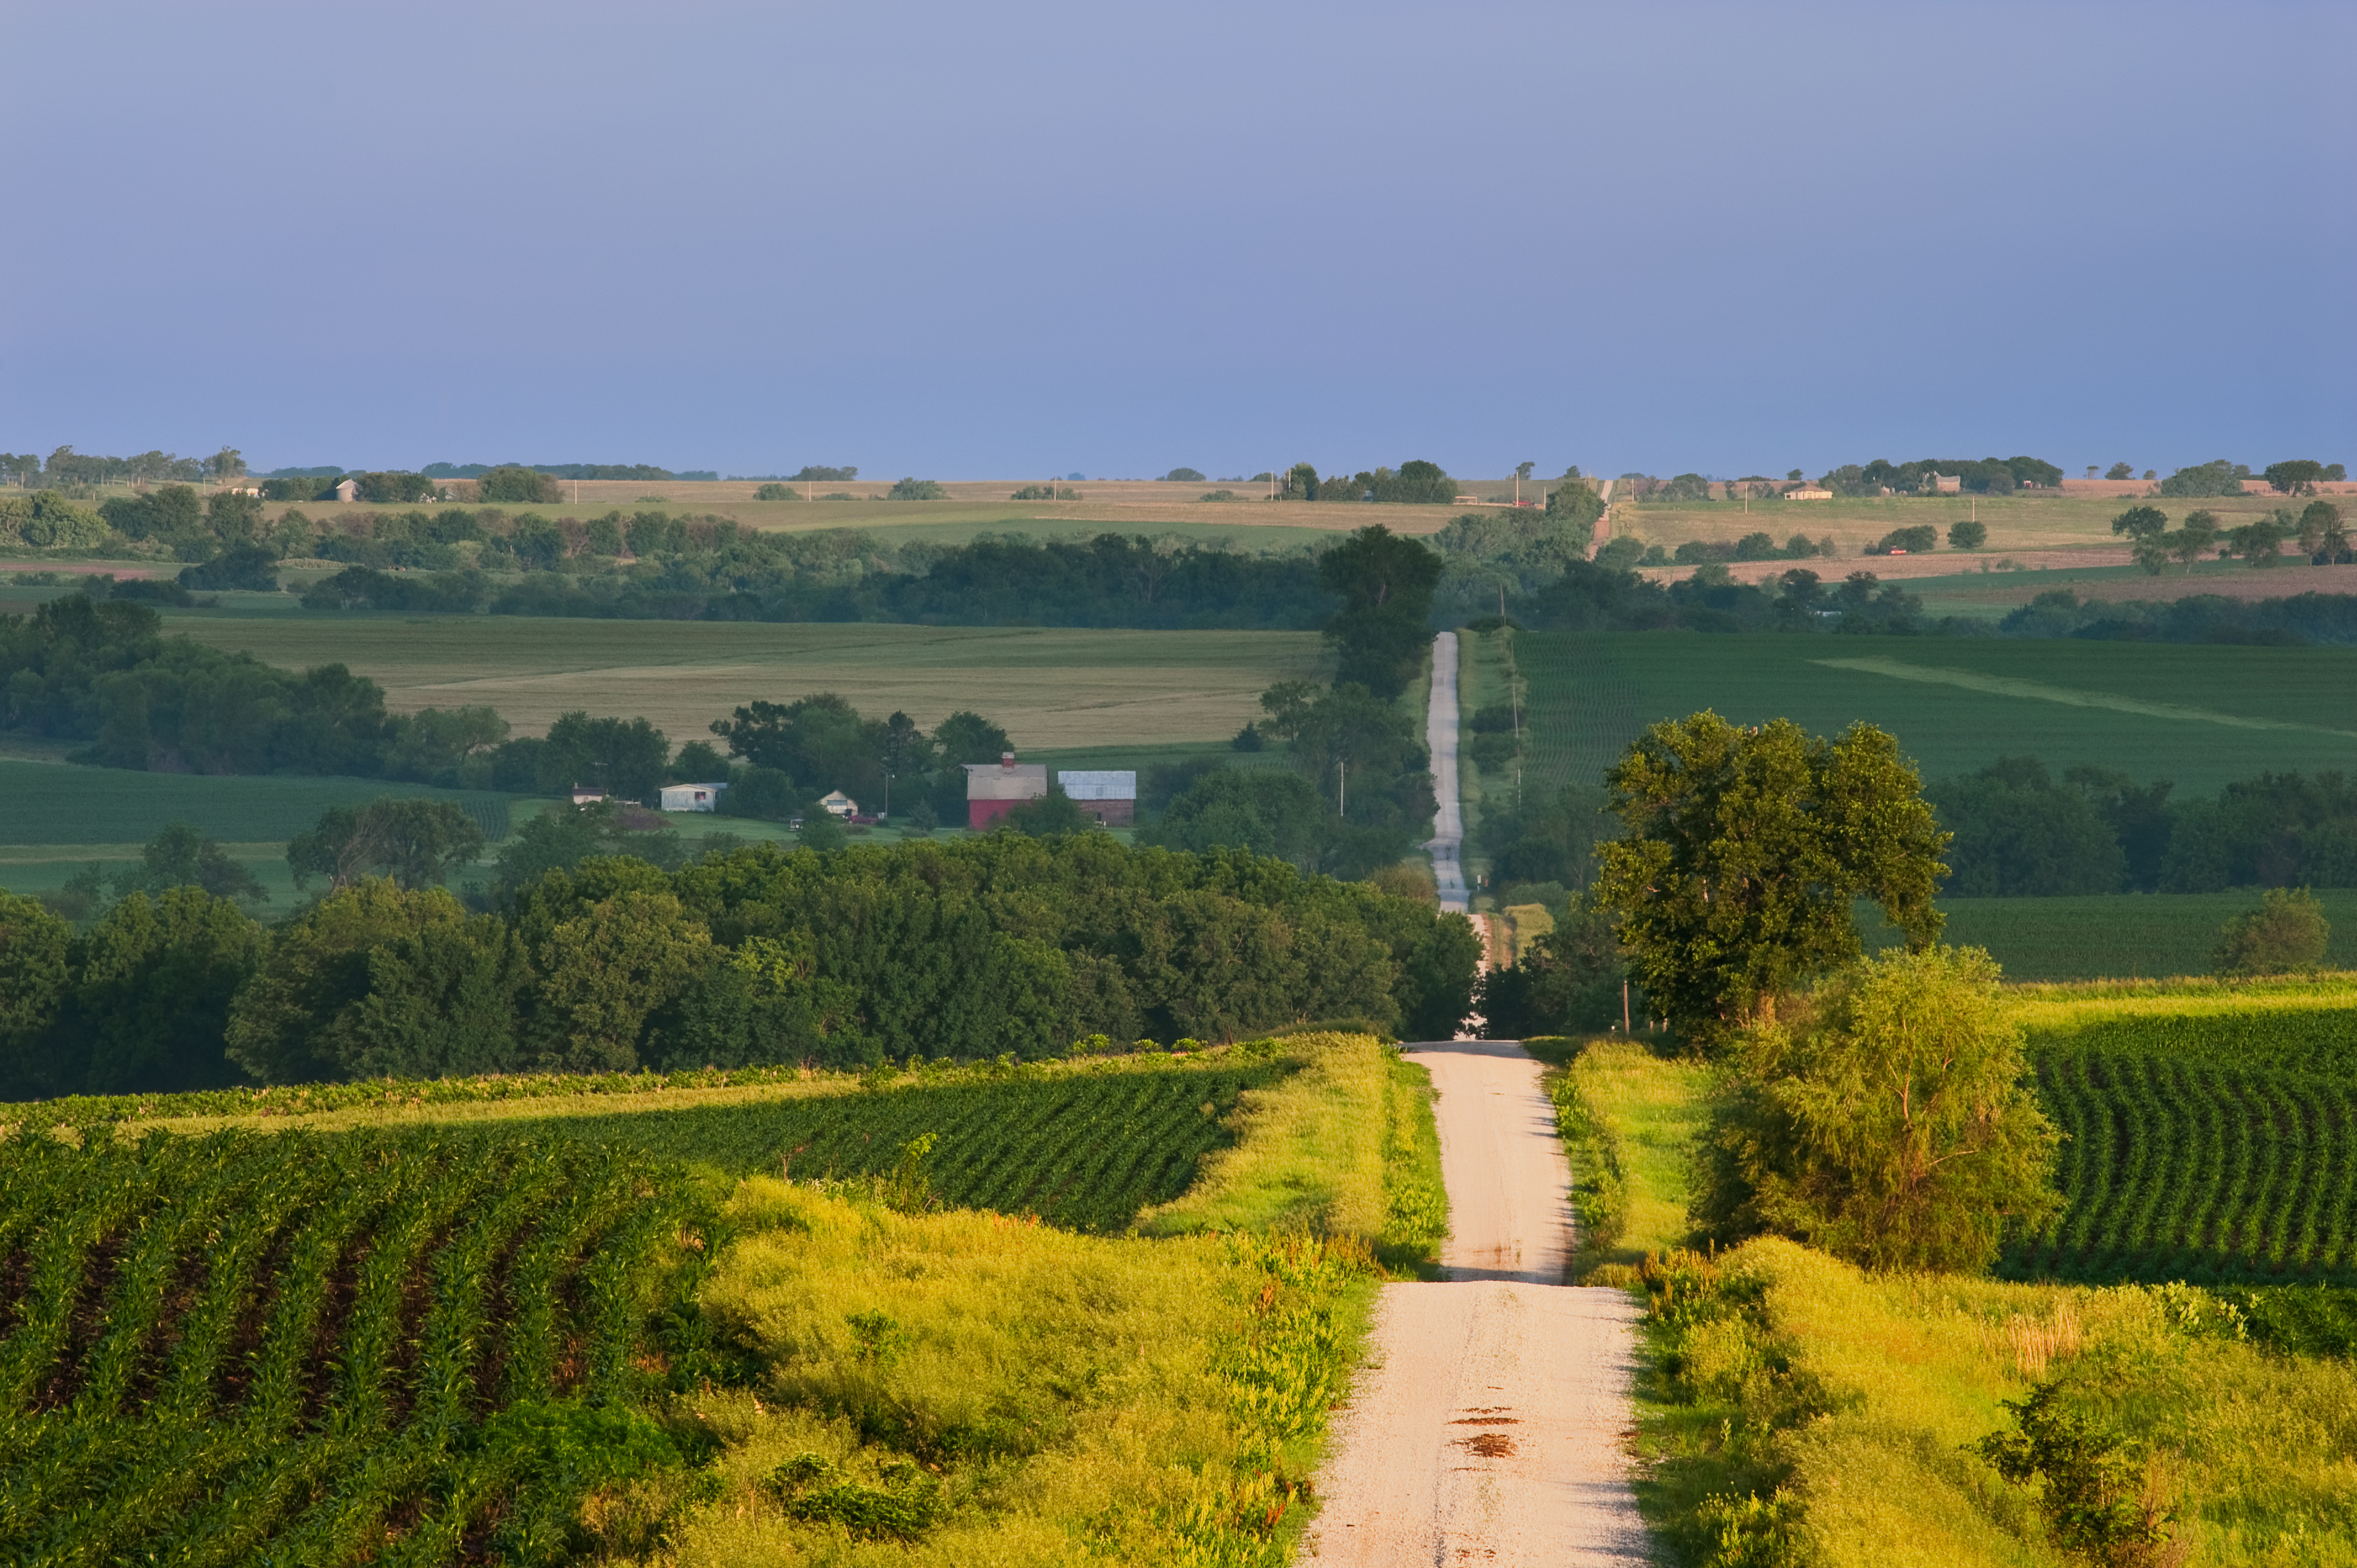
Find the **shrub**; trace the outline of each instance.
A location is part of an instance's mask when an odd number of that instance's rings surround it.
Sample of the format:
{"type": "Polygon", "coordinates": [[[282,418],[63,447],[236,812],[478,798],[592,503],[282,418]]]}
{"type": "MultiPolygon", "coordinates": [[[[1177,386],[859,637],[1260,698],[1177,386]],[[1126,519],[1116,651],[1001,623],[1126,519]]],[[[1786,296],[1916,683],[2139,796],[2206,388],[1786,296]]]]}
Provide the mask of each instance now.
{"type": "Polygon", "coordinates": [[[1928,553],[1937,549],[1938,531],[1935,525],[1924,524],[1893,530],[1885,535],[1865,553],[1870,555],[1889,554],[1896,552],[1913,553],[1928,553]]]}
{"type": "Polygon", "coordinates": [[[1763,1022],[1747,1036],[1738,1065],[1715,1108],[1693,1215],[1706,1234],[1725,1243],[1764,1232],[1781,1233],[1867,1268],[1978,1271],[1996,1260],[2008,1221],[2034,1229],[2061,1208],[2050,1181],[2058,1134],[2032,1095],[2020,1028],[2004,1014],[1995,964],[1982,950],[1939,948],[1867,960],[1828,981],[1797,1020],[1763,1022]]]}
{"type": "Polygon", "coordinates": [[[762,484],[757,489],[755,499],[759,500],[792,500],[802,499],[801,494],[785,483],[770,482],[762,484]]]}
{"type": "Polygon", "coordinates": [[[1201,472],[1191,467],[1180,467],[1171,470],[1163,477],[1166,482],[1200,483],[1206,481],[1207,476],[1201,472]]]}
{"type": "Polygon", "coordinates": [[[891,487],[887,499],[896,500],[933,500],[948,499],[948,492],[938,481],[904,477],[891,487]]]}
{"type": "Polygon", "coordinates": [[[479,499],[486,503],[558,503],[564,499],[562,489],[554,477],[522,466],[504,465],[487,469],[478,479],[479,499]]]}
{"type": "Polygon", "coordinates": [[[2267,889],[2259,908],[2231,918],[2222,929],[2220,944],[2212,955],[2213,969],[2221,974],[2266,974],[2316,969],[2322,962],[2330,930],[2319,901],[2306,889],[2290,890],[2267,889]]]}
{"type": "Polygon", "coordinates": [[[1968,519],[1953,524],[1947,532],[1950,548],[1962,551],[1978,550],[1986,544],[1987,532],[1986,525],[1979,523],[1976,520],[1968,519]]]}
{"type": "Polygon", "coordinates": [[[266,547],[242,543],[210,560],[185,569],[178,575],[181,586],[204,592],[230,589],[273,592],[278,588],[275,554],[266,547]]]}

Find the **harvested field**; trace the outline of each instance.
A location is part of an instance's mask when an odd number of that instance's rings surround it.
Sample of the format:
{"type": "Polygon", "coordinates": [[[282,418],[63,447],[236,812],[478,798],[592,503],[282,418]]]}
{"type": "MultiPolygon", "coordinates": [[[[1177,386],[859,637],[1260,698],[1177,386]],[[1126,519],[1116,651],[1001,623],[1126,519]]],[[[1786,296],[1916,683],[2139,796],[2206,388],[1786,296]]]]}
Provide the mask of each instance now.
{"type": "Polygon", "coordinates": [[[328,618],[305,616],[266,619],[175,617],[171,628],[214,646],[248,650],[268,662],[295,669],[336,660],[383,684],[393,710],[491,704],[522,735],[539,735],[563,711],[646,716],[676,742],[704,736],[709,723],[755,697],[783,703],[818,692],[837,692],[867,714],[902,709],[928,728],[956,709],[974,709],[1001,723],[1021,748],[1090,746],[1132,742],[1224,741],[1259,714],[1258,694],[1279,680],[1319,677],[1325,655],[1315,633],[1209,633],[705,622],[600,621],[479,617],[328,618]]]}

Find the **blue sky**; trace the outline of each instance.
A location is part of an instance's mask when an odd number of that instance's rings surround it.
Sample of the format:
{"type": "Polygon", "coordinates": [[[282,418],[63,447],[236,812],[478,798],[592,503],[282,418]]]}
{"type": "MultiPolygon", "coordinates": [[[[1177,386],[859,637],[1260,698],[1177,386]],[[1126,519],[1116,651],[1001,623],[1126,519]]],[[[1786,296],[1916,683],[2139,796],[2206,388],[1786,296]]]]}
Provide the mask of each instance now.
{"type": "Polygon", "coordinates": [[[243,450],[254,465],[603,460],[762,474],[822,462],[891,476],[1237,474],[1307,458],[1331,471],[1426,456],[1465,477],[1511,468],[1815,473],[1840,461],[2033,453],[2066,466],[2357,458],[2357,126],[2347,85],[2357,6],[2336,5],[249,5],[26,4],[11,7],[0,129],[16,220],[0,250],[0,450],[243,450]]]}

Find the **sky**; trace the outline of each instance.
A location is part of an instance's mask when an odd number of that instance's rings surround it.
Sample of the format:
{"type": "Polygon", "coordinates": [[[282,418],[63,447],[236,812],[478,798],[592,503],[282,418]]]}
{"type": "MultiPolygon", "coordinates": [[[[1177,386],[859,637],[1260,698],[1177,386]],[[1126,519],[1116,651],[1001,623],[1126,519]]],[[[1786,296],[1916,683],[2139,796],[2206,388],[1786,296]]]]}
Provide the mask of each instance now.
{"type": "Polygon", "coordinates": [[[2228,4],[1194,5],[265,4],[10,0],[0,137],[14,217],[0,245],[0,451],[242,451],[252,466],[611,461],[759,476],[847,463],[874,477],[1246,475],[1306,460],[1330,473],[1423,457],[1469,478],[1510,470],[1814,475],[1844,461],[2033,455],[2065,467],[2357,459],[2357,130],[2349,85],[2357,5],[2228,4]]]}

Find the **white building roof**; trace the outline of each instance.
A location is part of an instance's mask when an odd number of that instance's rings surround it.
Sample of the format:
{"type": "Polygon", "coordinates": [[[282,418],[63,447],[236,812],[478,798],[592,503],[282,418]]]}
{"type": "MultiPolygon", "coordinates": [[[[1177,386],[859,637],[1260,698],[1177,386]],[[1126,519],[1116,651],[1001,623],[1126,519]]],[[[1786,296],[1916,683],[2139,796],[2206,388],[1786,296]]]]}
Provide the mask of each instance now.
{"type": "Polygon", "coordinates": [[[1000,763],[964,764],[968,778],[968,800],[1026,800],[1044,797],[1048,792],[1048,768],[1043,764],[1000,763]]]}
{"type": "Polygon", "coordinates": [[[1060,770],[1057,779],[1067,797],[1076,800],[1135,800],[1136,797],[1136,773],[1133,770],[1060,770]]]}

